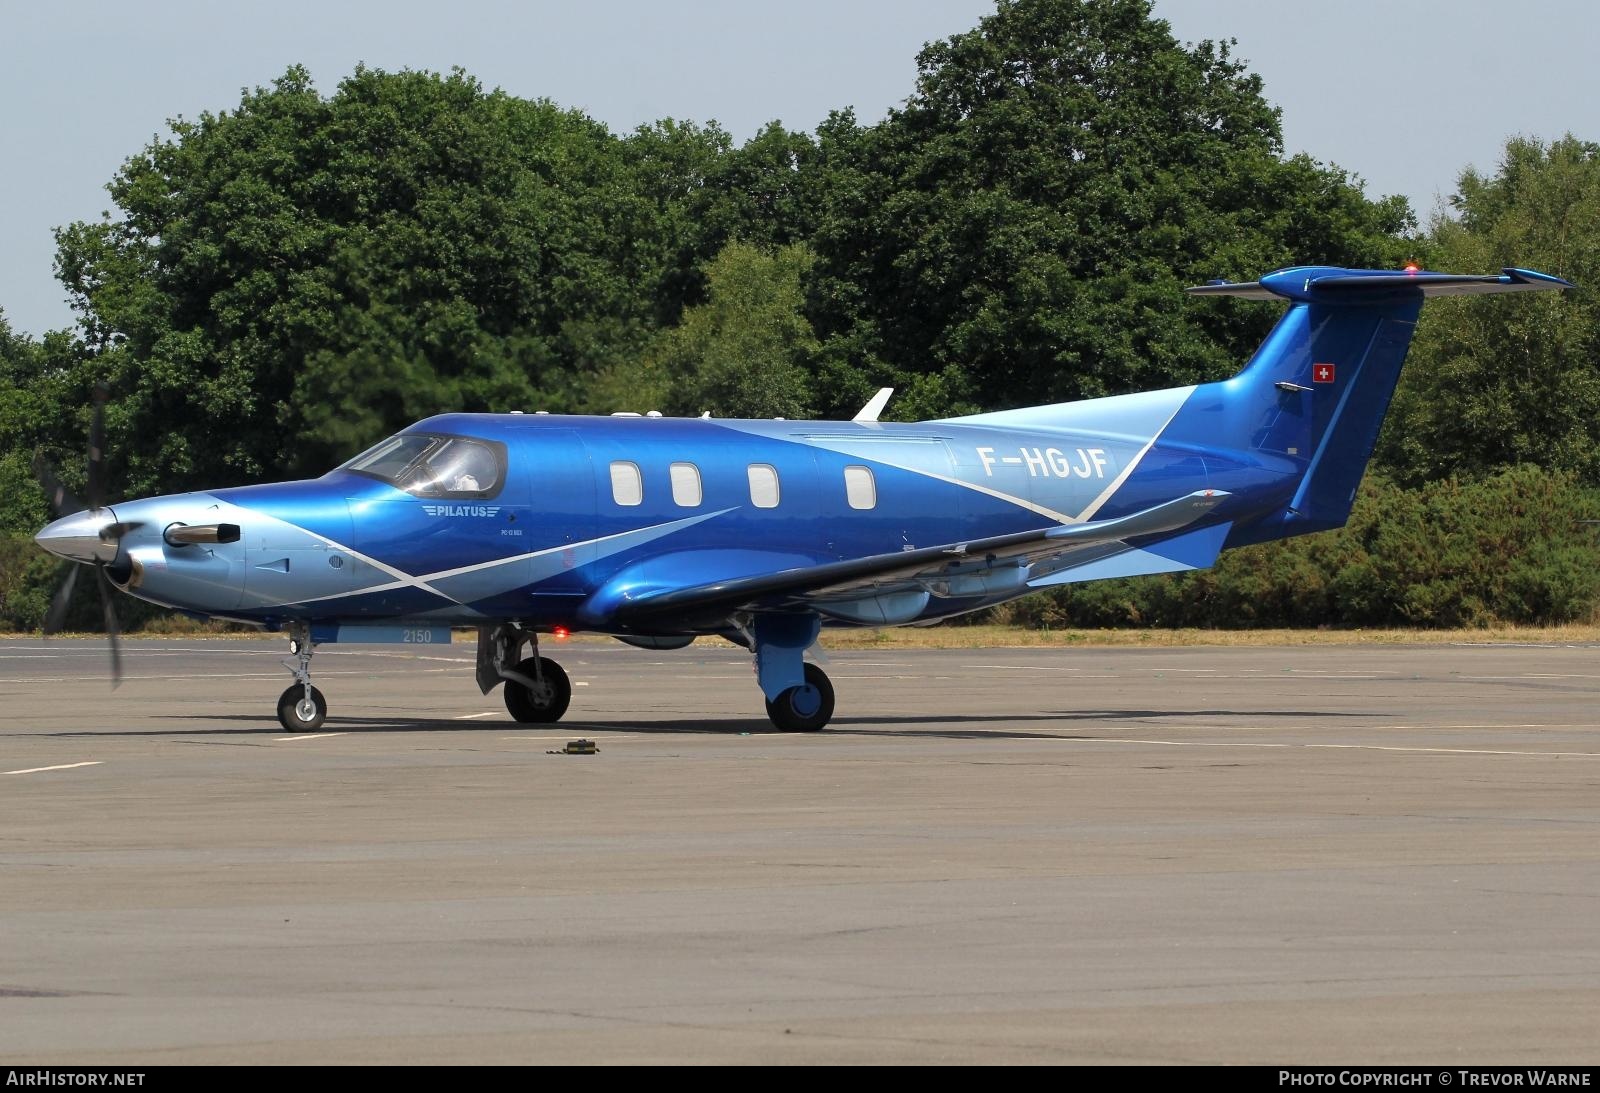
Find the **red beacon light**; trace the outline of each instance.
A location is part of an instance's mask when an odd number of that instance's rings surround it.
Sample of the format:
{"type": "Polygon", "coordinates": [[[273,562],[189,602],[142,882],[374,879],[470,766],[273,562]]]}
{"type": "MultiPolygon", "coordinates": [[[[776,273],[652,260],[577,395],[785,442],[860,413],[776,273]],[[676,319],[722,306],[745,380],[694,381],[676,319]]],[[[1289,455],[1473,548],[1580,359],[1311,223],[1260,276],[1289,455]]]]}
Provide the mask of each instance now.
{"type": "Polygon", "coordinates": [[[1403,268],[1403,271],[1408,274],[1415,274],[1420,272],[1420,266],[1414,261],[1408,261],[1403,268]]]}
{"type": "Polygon", "coordinates": [[[552,635],[558,640],[563,641],[567,639],[570,633],[568,627],[557,625],[552,630],[552,635]]]}

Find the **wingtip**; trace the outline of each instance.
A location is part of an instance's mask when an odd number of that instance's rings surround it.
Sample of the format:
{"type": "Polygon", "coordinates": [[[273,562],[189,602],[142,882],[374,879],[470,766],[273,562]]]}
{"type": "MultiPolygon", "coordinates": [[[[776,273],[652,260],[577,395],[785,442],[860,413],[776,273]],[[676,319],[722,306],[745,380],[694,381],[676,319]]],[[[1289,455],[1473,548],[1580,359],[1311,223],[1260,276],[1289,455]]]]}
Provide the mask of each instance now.
{"type": "Polygon", "coordinates": [[[1533,270],[1515,267],[1504,267],[1502,272],[1511,282],[1563,290],[1577,287],[1574,283],[1563,278],[1533,270]]]}

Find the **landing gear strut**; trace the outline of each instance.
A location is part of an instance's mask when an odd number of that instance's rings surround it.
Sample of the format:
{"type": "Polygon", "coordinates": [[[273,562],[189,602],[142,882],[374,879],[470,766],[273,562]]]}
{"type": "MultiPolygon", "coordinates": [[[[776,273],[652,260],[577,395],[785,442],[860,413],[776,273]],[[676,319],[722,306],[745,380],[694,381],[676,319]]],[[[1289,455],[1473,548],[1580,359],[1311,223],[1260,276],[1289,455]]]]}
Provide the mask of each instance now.
{"type": "Polygon", "coordinates": [[[327,713],[327,702],[322,692],[311,684],[310,663],[316,645],[310,639],[309,625],[303,623],[291,624],[290,657],[282,661],[295,677],[296,682],[283,692],[278,701],[277,712],[282,727],[288,732],[310,732],[322,727],[327,713]]]}
{"type": "Polygon", "coordinates": [[[758,681],[765,698],[768,717],[778,729],[790,732],[810,732],[822,730],[831,718],[835,704],[834,690],[826,674],[820,667],[804,660],[805,651],[815,643],[820,631],[820,620],[814,614],[760,614],[741,623],[736,631],[753,653],[758,681]]]}
{"type": "Polygon", "coordinates": [[[538,655],[538,634],[508,623],[492,627],[480,627],[477,676],[481,691],[486,694],[498,683],[504,681],[504,700],[509,713],[520,723],[553,723],[561,718],[570,704],[571,684],[564,670],[553,660],[538,655]],[[523,644],[530,646],[531,656],[519,659],[523,644]]]}

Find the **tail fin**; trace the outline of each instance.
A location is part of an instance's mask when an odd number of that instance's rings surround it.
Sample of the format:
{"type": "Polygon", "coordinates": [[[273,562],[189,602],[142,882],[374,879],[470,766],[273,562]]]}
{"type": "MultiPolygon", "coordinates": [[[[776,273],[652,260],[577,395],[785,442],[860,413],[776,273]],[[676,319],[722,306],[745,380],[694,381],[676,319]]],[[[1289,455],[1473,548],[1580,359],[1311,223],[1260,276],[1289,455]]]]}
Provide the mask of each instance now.
{"type": "Polygon", "coordinates": [[[1199,386],[1164,431],[1162,440],[1254,451],[1303,462],[1304,470],[1297,492],[1282,511],[1240,538],[1241,543],[1341,526],[1345,522],[1395,388],[1424,298],[1428,296],[1482,294],[1572,287],[1565,280],[1529,271],[1507,268],[1502,275],[1481,276],[1308,267],[1280,270],[1249,284],[1214,283],[1188,290],[1199,295],[1227,295],[1253,299],[1287,299],[1292,305],[1243,370],[1230,380],[1199,386]]]}

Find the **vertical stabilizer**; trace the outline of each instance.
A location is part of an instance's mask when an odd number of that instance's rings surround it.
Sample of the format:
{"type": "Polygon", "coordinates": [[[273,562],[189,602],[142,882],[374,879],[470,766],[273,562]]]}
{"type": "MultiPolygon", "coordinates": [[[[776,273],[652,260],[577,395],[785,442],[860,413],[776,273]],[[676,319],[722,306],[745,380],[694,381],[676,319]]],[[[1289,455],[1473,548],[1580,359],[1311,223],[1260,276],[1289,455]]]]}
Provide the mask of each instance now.
{"type": "Polygon", "coordinates": [[[1303,468],[1296,492],[1281,511],[1250,529],[1242,529],[1229,545],[1343,526],[1394,392],[1424,299],[1429,296],[1478,294],[1571,287],[1561,279],[1517,269],[1487,276],[1302,267],[1278,271],[1250,284],[1217,283],[1189,290],[1199,294],[1289,300],[1290,308],[1243,370],[1230,380],[1199,386],[1163,434],[1162,441],[1261,453],[1288,460],[1303,468]]]}

